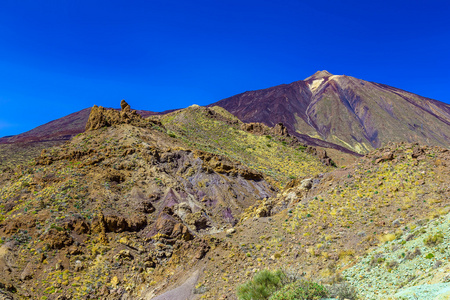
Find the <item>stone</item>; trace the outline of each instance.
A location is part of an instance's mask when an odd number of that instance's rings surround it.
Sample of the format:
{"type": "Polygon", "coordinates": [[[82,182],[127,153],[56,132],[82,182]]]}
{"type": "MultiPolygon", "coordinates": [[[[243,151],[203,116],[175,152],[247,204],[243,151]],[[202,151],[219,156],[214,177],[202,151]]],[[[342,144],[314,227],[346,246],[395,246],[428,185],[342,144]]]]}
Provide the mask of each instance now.
{"type": "Polygon", "coordinates": [[[179,204],[174,206],[174,210],[175,214],[176,214],[183,220],[185,219],[187,215],[192,213],[192,209],[190,208],[189,204],[183,202],[179,204]]]}
{"type": "Polygon", "coordinates": [[[405,221],[404,220],[403,218],[401,218],[394,220],[392,223],[392,224],[394,227],[398,227],[402,225],[401,224],[405,221]]]}
{"type": "Polygon", "coordinates": [[[24,270],[22,272],[20,276],[20,280],[23,281],[29,280],[32,279],[33,275],[34,275],[33,266],[31,262],[29,263],[28,263],[24,270]]]}
{"type": "Polygon", "coordinates": [[[120,104],[121,106],[121,110],[124,111],[130,111],[131,109],[130,110],[130,105],[123,99],[122,99],[120,104]]]}
{"type": "Polygon", "coordinates": [[[189,225],[193,225],[197,231],[210,227],[210,223],[204,212],[200,211],[186,215],[185,222],[189,225]]]}
{"type": "Polygon", "coordinates": [[[122,100],[121,105],[122,110],[118,111],[113,109],[106,109],[100,106],[94,105],[91,110],[85,129],[87,131],[96,130],[101,128],[108,127],[115,125],[126,124],[131,124],[135,126],[144,127],[151,122],[157,125],[162,128],[164,127],[160,122],[152,120],[153,121],[148,121],[134,111],[131,110],[130,107],[126,101],[122,100]]]}
{"type": "Polygon", "coordinates": [[[193,235],[191,234],[189,230],[185,225],[181,223],[177,223],[174,227],[171,236],[173,237],[187,241],[193,239],[193,235]]]}
{"type": "Polygon", "coordinates": [[[117,260],[123,259],[124,260],[132,260],[134,258],[132,254],[131,254],[129,250],[121,250],[121,251],[113,257],[117,260]]]}
{"type": "Polygon", "coordinates": [[[83,265],[81,261],[80,260],[76,260],[78,261],[75,261],[74,271],[77,272],[81,271],[83,269],[83,265]]]}
{"type": "Polygon", "coordinates": [[[106,232],[114,232],[118,233],[122,232],[127,231],[135,232],[140,230],[147,226],[147,220],[145,216],[139,216],[135,215],[128,218],[123,217],[118,215],[105,215],[101,214],[98,216],[96,216],[92,224],[92,230],[95,234],[95,232],[100,232],[103,227],[106,232]]]}
{"type": "Polygon", "coordinates": [[[171,235],[173,231],[176,224],[176,222],[169,216],[163,213],[161,213],[157,220],[155,224],[156,230],[161,234],[169,236],[171,235]]]}
{"type": "Polygon", "coordinates": [[[228,235],[229,234],[232,234],[236,232],[236,229],[235,228],[231,228],[226,231],[228,235]]]}
{"type": "Polygon", "coordinates": [[[394,159],[394,153],[390,151],[388,152],[383,153],[381,157],[377,159],[376,159],[375,163],[377,163],[377,164],[381,162],[388,161],[390,161],[394,159]]]}
{"type": "Polygon", "coordinates": [[[55,270],[63,270],[64,268],[64,267],[61,260],[60,260],[56,263],[55,268],[55,270]]]}
{"type": "Polygon", "coordinates": [[[44,237],[44,242],[48,244],[50,248],[55,249],[60,249],[69,246],[73,243],[73,238],[63,231],[58,231],[57,229],[53,228],[48,231],[48,232],[45,238],[44,237]]]}
{"type": "Polygon", "coordinates": [[[424,150],[418,146],[417,146],[413,148],[413,153],[411,155],[412,158],[417,158],[425,154],[424,150]]]}
{"type": "Polygon", "coordinates": [[[302,180],[300,185],[300,189],[306,190],[310,190],[312,188],[313,178],[310,178],[302,180]]]}
{"type": "Polygon", "coordinates": [[[272,128],[272,132],[276,135],[289,137],[291,135],[288,132],[287,128],[285,127],[283,123],[278,123],[272,128]]]}

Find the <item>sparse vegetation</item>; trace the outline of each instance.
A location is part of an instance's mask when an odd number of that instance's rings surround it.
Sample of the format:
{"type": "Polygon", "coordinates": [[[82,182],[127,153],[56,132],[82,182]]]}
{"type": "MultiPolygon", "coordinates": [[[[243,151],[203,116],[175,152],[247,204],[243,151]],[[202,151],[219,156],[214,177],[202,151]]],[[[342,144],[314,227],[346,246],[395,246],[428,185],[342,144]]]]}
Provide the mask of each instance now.
{"type": "Polygon", "coordinates": [[[274,293],[269,299],[272,300],[316,300],[321,299],[327,296],[327,291],[324,286],[314,282],[301,280],[299,280],[285,286],[280,290],[274,293]]]}
{"type": "Polygon", "coordinates": [[[354,300],[358,299],[356,289],[348,283],[347,282],[343,282],[341,283],[336,283],[326,287],[326,288],[328,292],[328,296],[333,298],[342,299],[354,300]]]}
{"type": "Polygon", "coordinates": [[[269,299],[272,294],[277,291],[281,289],[287,282],[287,278],[285,274],[280,270],[275,271],[263,270],[254,275],[253,279],[249,281],[238,287],[237,291],[237,295],[240,300],[262,300],[269,299]]]}
{"type": "Polygon", "coordinates": [[[444,236],[442,232],[438,232],[432,235],[428,235],[424,240],[425,245],[429,246],[429,247],[438,245],[439,244],[443,242],[444,236]]]}
{"type": "MultiPolygon", "coordinates": [[[[24,289],[34,298],[70,295],[73,299],[102,298],[112,291],[127,291],[131,297],[140,297],[139,292],[149,287],[158,287],[161,282],[181,281],[180,266],[189,271],[201,262],[205,267],[194,290],[204,299],[214,299],[237,291],[241,299],[319,299],[324,296],[354,299],[372,271],[397,277],[404,265],[425,261],[426,265],[419,267],[432,272],[447,265],[445,230],[432,230],[445,222],[439,216],[448,213],[448,184],[446,168],[434,165],[437,158],[446,163],[444,152],[437,148],[418,162],[411,157],[412,149],[408,144],[395,145],[395,160],[377,161],[377,152],[339,170],[324,166],[301,146],[296,146],[274,134],[270,138],[241,130],[241,123],[226,112],[215,108],[210,111],[195,107],[158,118],[163,124],[139,127],[127,124],[104,128],[79,135],[70,143],[48,150],[32,164],[23,165],[2,173],[0,192],[0,242],[3,250],[14,246],[15,264],[9,279],[22,295],[24,289]],[[357,278],[349,278],[344,272],[363,261],[357,278]],[[19,279],[29,262],[35,272],[32,278],[19,279]],[[291,271],[271,271],[287,266],[291,271]],[[324,285],[307,280],[315,278],[324,285]]],[[[393,288],[408,286],[414,278],[422,280],[422,275],[418,273],[392,283],[393,288]]]]}

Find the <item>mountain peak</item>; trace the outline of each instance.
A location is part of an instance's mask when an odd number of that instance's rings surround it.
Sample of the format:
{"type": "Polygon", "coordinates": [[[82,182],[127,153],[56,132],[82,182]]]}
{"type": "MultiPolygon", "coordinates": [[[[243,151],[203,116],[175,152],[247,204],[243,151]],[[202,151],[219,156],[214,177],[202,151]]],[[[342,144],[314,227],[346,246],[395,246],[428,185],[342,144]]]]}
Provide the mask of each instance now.
{"type": "Polygon", "coordinates": [[[311,76],[305,79],[305,81],[308,80],[312,79],[314,80],[329,77],[333,75],[326,70],[321,70],[323,71],[318,71],[311,76]]]}

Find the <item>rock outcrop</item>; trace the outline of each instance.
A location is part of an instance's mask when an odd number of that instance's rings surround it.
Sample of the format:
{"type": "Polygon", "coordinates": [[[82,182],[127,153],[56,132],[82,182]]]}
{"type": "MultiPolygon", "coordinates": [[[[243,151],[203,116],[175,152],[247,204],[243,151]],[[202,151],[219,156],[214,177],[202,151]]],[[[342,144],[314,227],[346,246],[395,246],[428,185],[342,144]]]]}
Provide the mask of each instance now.
{"type": "Polygon", "coordinates": [[[113,109],[105,109],[104,107],[95,105],[92,108],[85,129],[87,131],[94,130],[115,125],[124,124],[131,124],[136,126],[142,127],[150,123],[141,117],[135,110],[131,110],[130,106],[125,100],[121,100],[121,112],[113,109]]]}

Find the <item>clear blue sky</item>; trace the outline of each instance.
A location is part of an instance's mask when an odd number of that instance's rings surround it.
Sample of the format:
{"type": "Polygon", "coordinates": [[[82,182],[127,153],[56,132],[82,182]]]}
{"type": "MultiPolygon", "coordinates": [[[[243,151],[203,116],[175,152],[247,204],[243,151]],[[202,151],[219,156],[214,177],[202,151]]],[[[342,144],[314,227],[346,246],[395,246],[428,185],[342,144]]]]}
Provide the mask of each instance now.
{"type": "Polygon", "coordinates": [[[303,79],[317,71],[325,69],[334,74],[343,74],[390,85],[445,102],[450,103],[450,4],[446,1],[285,1],[245,1],[210,0],[204,1],[147,0],[143,1],[1,0],[0,8],[0,136],[20,133],[57,118],[96,104],[108,107],[118,107],[121,99],[126,99],[133,108],[160,111],[188,106],[194,104],[205,105],[244,91],[259,89],[303,79]]]}

